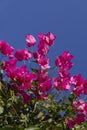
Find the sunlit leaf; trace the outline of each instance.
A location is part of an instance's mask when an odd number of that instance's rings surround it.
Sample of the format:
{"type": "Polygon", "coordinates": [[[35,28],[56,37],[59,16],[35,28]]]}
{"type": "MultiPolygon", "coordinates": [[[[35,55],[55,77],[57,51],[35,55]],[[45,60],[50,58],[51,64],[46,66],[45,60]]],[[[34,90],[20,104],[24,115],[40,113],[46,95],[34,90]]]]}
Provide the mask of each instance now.
{"type": "Polygon", "coordinates": [[[0,114],[2,114],[4,110],[4,109],[1,105],[0,107],[0,114]]]}

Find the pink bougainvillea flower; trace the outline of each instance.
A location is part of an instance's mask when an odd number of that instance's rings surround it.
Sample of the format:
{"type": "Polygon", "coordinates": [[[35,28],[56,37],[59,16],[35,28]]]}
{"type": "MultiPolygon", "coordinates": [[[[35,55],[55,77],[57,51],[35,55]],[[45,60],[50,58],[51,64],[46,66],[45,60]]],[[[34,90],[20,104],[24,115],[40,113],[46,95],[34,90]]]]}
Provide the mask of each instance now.
{"type": "Polygon", "coordinates": [[[71,90],[70,84],[64,79],[64,81],[61,80],[63,79],[58,78],[54,78],[54,87],[58,90],[71,90]]]}
{"type": "Polygon", "coordinates": [[[44,82],[40,84],[40,88],[42,92],[46,92],[52,89],[52,84],[50,79],[46,81],[44,81],[44,82]]]}
{"type": "Polygon", "coordinates": [[[38,70],[37,79],[39,88],[41,92],[46,92],[50,90],[51,90],[52,86],[51,79],[48,75],[48,73],[44,70],[38,70]]]}
{"type": "Polygon", "coordinates": [[[28,47],[34,46],[36,42],[36,41],[35,37],[29,34],[30,35],[26,35],[25,37],[27,44],[28,47]]]}
{"type": "Polygon", "coordinates": [[[61,68],[59,69],[67,70],[71,69],[73,64],[72,63],[71,61],[73,57],[69,52],[65,51],[64,52],[61,56],[57,57],[57,59],[55,61],[56,66],[59,67],[61,68]]]}
{"type": "Polygon", "coordinates": [[[38,58],[39,60],[42,55],[43,57],[43,54],[42,54],[37,50],[37,51],[33,53],[33,57],[37,60],[38,58]]]}
{"type": "Polygon", "coordinates": [[[84,101],[80,99],[78,101],[74,101],[72,105],[73,108],[75,109],[79,106],[85,103],[84,102],[84,101]]]}
{"type": "Polygon", "coordinates": [[[80,96],[83,92],[84,94],[84,80],[80,74],[79,75],[73,76],[73,80],[72,85],[74,85],[74,89],[73,92],[78,96],[80,96]]]}
{"type": "Polygon", "coordinates": [[[56,38],[57,37],[52,34],[54,33],[49,32],[47,35],[49,39],[49,41],[48,45],[50,45],[50,46],[54,44],[54,41],[56,38]]]}
{"type": "Polygon", "coordinates": [[[53,79],[54,85],[54,87],[58,90],[71,90],[70,78],[70,74],[68,72],[64,71],[60,71],[59,73],[59,77],[57,77],[53,79]]]}
{"type": "Polygon", "coordinates": [[[87,94],[87,80],[84,80],[83,87],[84,85],[84,94],[87,94]]]}
{"type": "Polygon", "coordinates": [[[22,83],[22,85],[17,88],[20,90],[26,90],[32,88],[32,87],[29,83],[25,84],[27,83],[22,83]]]}
{"type": "Polygon", "coordinates": [[[12,55],[8,55],[9,59],[13,59],[14,57],[14,55],[10,54],[12,55]]]}
{"type": "Polygon", "coordinates": [[[74,101],[72,105],[72,107],[76,112],[80,112],[80,113],[84,114],[85,117],[87,114],[87,102],[86,104],[83,100],[79,99],[78,101],[74,101]]]}
{"type": "Polygon", "coordinates": [[[78,86],[84,83],[84,80],[81,74],[77,74],[79,75],[74,75],[72,78],[72,84],[78,86]]]}
{"type": "Polygon", "coordinates": [[[15,52],[15,58],[16,56],[17,60],[21,61],[24,60],[24,51],[19,49],[15,52]]]}
{"type": "Polygon", "coordinates": [[[87,102],[82,106],[83,108],[83,113],[86,117],[87,115],[87,102]]]}
{"type": "Polygon", "coordinates": [[[41,55],[37,60],[38,64],[40,65],[42,69],[49,69],[50,68],[49,63],[50,59],[46,57],[41,55]]]}
{"type": "Polygon", "coordinates": [[[68,118],[67,121],[67,126],[70,128],[74,128],[75,122],[70,118],[68,118]]]}
{"type": "Polygon", "coordinates": [[[44,101],[48,99],[48,95],[43,93],[44,94],[39,95],[38,98],[39,100],[43,100],[44,101]]]}
{"type": "Polygon", "coordinates": [[[79,99],[78,101],[74,101],[72,104],[72,108],[77,112],[81,112],[80,113],[82,112],[83,114],[84,106],[85,106],[85,102],[83,100],[79,99]]]}
{"type": "Polygon", "coordinates": [[[83,85],[75,87],[73,92],[78,96],[81,96],[79,95],[83,94],[84,90],[83,85]]]}
{"type": "Polygon", "coordinates": [[[38,36],[40,40],[41,41],[42,41],[49,45],[50,46],[52,46],[54,43],[55,38],[56,40],[56,36],[55,36],[50,32],[47,34],[41,34],[43,33],[38,34],[38,36]]]}
{"type": "Polygon", "coordinates": [[[17,60],[22,61],[23,60],[27,60],[31,58],[31,54],[28,50],[27,48],[23,50],[18,49],[15,53],[15,58],[16,56],[17,60]]]}
{"type": "Polygon", "coordinates": [[[9,58],[10,56],[14,50],[14,48],[8,44],[8,43],[4,41],[0,41],[0,52],[3,54],[8,56],[9,58]]]}
{"type": "Polygon", "coordinates": [[[25,48],[24,51],[24,60],[27,60],[31,58],[32,56],[30,52],[29,52],[27,48],[25,48]]]}
{"type": "Polygon", "coordinates": [[[80,125],[81,123],[85,121],[85,117],[87,116],[87,102],[86,104],[83,100],[79,99],[78,101],[74,101],[72,105],[72,109],[73,108],[75,112],[79,113],[78,115],[77,113],[75,120],[76,124],[80,125]]]}
{"type": "Polygon", "coordinates": [[[79,125],[83,122],[85,121],[84,114],[78,114],[77,116],[76,114],[75,123],[79,125]]]}
{"type": "Polygon", "coordinates": [[[36,77],[36,75],[32,73],[29,72],[26,68],[26,66],[21,66],[20,68],[14,67],[16,68],[10,68],[7,70],[6,71],[7,76],[12,79],[12,80],[18,82],[21,86],[24,82],[24,85],[31,84],[32,84],[33,81],[36,77]]]}
{"type": "Polygon", "coordinates": [[[48,72],[44,70],[38,70],[37,79],[39,83],[41,83],[49,79],[48,72]]]}
{"type": "Polygon", "coordinates": [[[84,103],[79,105],[77,110],[78,112],[82,112],[86,117],[87,115],[87,103],[84,103]]]}
{"type": "Polygon", "coordinates": [[[3,67],[4,70],[8,70],[8,69],[12,68],[12,69],[16,67],[16,65],[17,61],[15,59],[11,59],[8,61],[3,61],[4,66],[3,67]]]}
{"type": "Polygon", "coordinates": [[[45,43],[42,41],[40,41],[38,45],[38,52],[41,54],[46,55],[49,51],[49,46],[45,43]]]}
{"type": "Polygon", "coordinates": [[[30,95],[28,95],[25,91],[21,91],[21,93],[19,95],[23,97],[23,102],[24,104],[28,104],[31,99],[32,99],[32,94],[30,95]]]}

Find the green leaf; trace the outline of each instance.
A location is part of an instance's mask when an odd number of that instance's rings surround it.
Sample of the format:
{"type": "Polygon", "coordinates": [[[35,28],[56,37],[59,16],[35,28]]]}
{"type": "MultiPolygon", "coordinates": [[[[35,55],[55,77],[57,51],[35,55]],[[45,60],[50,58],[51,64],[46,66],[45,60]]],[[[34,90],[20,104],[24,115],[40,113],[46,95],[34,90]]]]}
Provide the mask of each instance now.
{"type": "Polygon", "coordinates": [[[36,79],[35,81],[33,81],[32,85],[36,87],[38,86],[36,79]]]}
{"type": "Polygon", "coordinates": [[[87,121],[83,123],[84,127],[87,128],[87,121]]]}
{"type": "Polygon", "coordinates": [[[6,126],[2,128],[0,128],[0,130],[24,130],[24,128],[19,128],[15,126],[16,127],[12,126],[6,125],[8,126],[6,126]]]}
{"type": "Polygon", "coordinates": [[[39,128],[38,128],[35,126],[36,127],[32,126],[28,128],[23,129],[26,130],[39,130],[39,128]]]}
{"type": "Polygon", "coordinates": [[[0,82],[0,90],[2,90],[2,82],[0,82]]]}
{"type": "Polygon", "coordinates": [[[73,110],[72,107],[73,106],[68,106],[69,113],[70,112],[73,110]]]}
{"type": "Polygon", "coordinates": [[[40,118],[44,115],[43,112],[40,112],[37,116],[37,118],[40,118]]]}
{"type": "Polygon", "coordinates": [[[0,107],[0,114],[2,114],[4,110],[4,109],[1,105],[0,107]]]}
{"type": "Polygon", "coordinates": [[[33,68],[30,69],[36,74],[38,74],[38,70],[33,68]]]}
{"type": "Polygon", "coordinates": [[[3,62],[0,62],[0,63],[1,68],[4,64],[3,62]]]}

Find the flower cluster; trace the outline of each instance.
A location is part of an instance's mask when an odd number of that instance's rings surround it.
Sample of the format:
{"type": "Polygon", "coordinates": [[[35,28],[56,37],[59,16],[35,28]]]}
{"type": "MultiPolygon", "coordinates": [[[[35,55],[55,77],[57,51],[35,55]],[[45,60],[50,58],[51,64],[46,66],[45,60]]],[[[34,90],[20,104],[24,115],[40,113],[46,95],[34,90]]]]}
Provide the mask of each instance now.
{"type": "MultiPolygon", "coordinates": [[[[39,42],[36,51],[31,51],[31,49],[30,48],[36,45],[36,41],[35,37],[30,34],[26,35],[25,38],[27,46],[24,50],[20,49],[16,50],[7,43],[4,41],[0,41],[0,52],[1,54],[6,56],[7,58],[1,61],[0,62],[0,72],[3,71],[3,76],[5,73],[6,77],[2,76],[0,79],[2,83],[6,80],[8,79],[8,81],[5,81],[9,84],[6,87],[13,90],[17,100],[20,99],[22,100],[22,104],[28,104],[32,101],[35,100],[35,102],[39,102],[40,100],[47,103],[49,100],[51,90],[59,91],[67,91],[70,93],[70,97],[67,98],[72,98],[72,100],[69,105],[69,107],[71,107],[73,115],[67,115],[68,112],[69,114],[69,110],[67,107],[66,113],[64,118],[64,122],[66,122],[66,127],[73,128],[76,126],[74,125],[80,125],[87,120],[87,104],[84,100],[80,99],[82,94],[87,94],[87,80],[84,80],[82,76],[80,74],[78,75],[71,75],[69,71],[72,67],[73,65],[72,61],[73,57],[68,51],[64,51],[62,55],[58,56],[55,60],[55,67],[57,72],[57,76],[56,77],[52,77],[49,73],[50,65],[50,59],[47,55],[50,49],[50,47],[54,45],[54,42],[56,38],[57,37],[50,32],[46,34],[39,33],[41,34],[38,34],[39,42]],[[34,63],[38,65],[39,66],[35,68],[31,67],[27,67],[27,64],[22,65],[18,66],[18,62],[19,63],[23,61],[29,61],[30,65],[32,61],[34,63]]],[[[49,113],[50,109],[48,112],[48,110],[45,112],[49,113]]],[[[63,109],[65,109],[64,106],[63,109]]]]}
{"type": "Polygon", "coordinates": [[[5,55],[7,55],[9,58],[13,55],[11,55],[14,50],[14,48],[9,45],[9,44],[4,41],[0,41],[0,52],[5,55]]]}

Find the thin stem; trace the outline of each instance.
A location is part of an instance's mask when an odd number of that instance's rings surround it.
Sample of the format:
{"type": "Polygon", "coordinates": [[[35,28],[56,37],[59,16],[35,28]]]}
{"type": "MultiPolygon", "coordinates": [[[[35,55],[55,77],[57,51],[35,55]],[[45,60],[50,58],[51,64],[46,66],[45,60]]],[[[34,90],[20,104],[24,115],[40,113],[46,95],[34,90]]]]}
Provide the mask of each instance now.
{"type": "Polygon", "coordinates": [[[11,106],[17,117],[20,118],[20,117],[17,112],[16,109],[15,110],[13,103],[12,106],[11,106]]]}
{"type": "MultiPolygon", "coordinates": [[[[13,110],[17,116],[19,119],[20,117],[14,107],[13,104],[11,106],[13,110]]],[[[1,88],[1,91],[4,97],[7,99],[7,97],[1,88]]],[[[2,87],[3,89],[3,85],[2,83],[2,87]]]]}
{"type": "Polygon", "coordinates": [[[57,67],[54,67],[52,73],[51,72],[50,76],[51,78],[57,69],[57,67]]]}
{"type": "Polygon", "coordinates": [[[65,127],[63,121],[62,123],[61,121],[63,130],[65,130],[65,127]]]}

